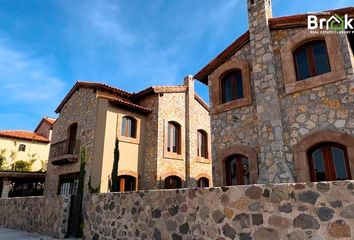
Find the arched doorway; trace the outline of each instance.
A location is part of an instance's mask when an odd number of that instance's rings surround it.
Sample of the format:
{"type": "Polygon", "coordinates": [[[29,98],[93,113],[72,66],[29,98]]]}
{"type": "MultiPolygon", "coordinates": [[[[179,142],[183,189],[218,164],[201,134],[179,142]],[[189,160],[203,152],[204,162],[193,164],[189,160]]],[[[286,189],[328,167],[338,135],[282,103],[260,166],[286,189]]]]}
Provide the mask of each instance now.
{"type": "MultiPolygon", "coordinates": [[[[339,167],[338,162],[343,162],[343,160],[336,161],[336,159],[344,159],[346,167],[345,171],[349,177],[353,176],[354,170],[354,136],[342,132],[330,130],[325,130],[313,133],[306,136],[294,146],[294,158],[297,182],[321,181],[324,179],[331,181],[337,179],[337,174],[329,173],[328,171],[336,171],[334,167],[339,167]],[[328,170],[321,169],[321,164],[322,160],[324,165],[328,170]],[[333,166],[333,160],[337,163],[333,166]],[[344,154],[343,158],[340,156],[344,154]],[[326,177],[326,170],[328,175],[326,177]]],[[[342,172],[338,175],[338,179],[344,177],[343,167],[340,167],[342,172]]]]}
{"type": "Polygon", "coordinates": [[[351,174],[349,169],[349,165],[346,147],[340,144],[336,143],[328,142],[324,142],[326,143],[321,143],[310,149],[308,153],[309,166],[311,181],[316,182],[321,181],[325,181],[346,180],[351,179],[351,174]]]}
{"type": "Polygon", "coordinates": [[[182,187],[182,181],[180,177],[176,176],[168,176],[170,177],[166,177],[164,181],[164,188],[167,189],[177,189],[182,187]]]}
{"type": "Polygon", "coordinates": [[[250,178],[249,163],[248,158],[244,156],[239,154],[235,154],[228,157],[225,161],[225,176],[226,184],[227,186],[236,185],[245,185],[250,184],[250,178]]]}
{"type": "Polygon", "coordinates": [[[209,187],[209,179],[205,177],[200,177],[202,178],[199,178],[197,182],[197,186],[200,188],[207,187],[209,187]]]}
{"type": "Polygon", "coordinates": [[[118,190],[119,192],[134,191],[136,190],[136,178],[132,176],[126,175],[120,175],[122,176],[118,176],[118,190]]]}

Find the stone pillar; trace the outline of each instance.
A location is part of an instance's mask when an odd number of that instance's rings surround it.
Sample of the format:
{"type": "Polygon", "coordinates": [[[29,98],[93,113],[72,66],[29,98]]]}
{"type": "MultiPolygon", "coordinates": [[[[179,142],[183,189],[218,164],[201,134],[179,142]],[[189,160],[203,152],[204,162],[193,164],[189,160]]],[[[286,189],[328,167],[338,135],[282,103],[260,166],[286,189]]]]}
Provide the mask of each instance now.
{"type": "Polygon", "coordinates": [[[10,190],[11,181],[4,180],[2,183],[3,185],[1,194],[1,198],[7,198],[10,190]]]}
{"type": "Polygon", "coordinates": [[[192,114],[191,109],[193,109],[194,97],[195,90],[194,89],[194,81],[193,76],[189,75],[184,78],[184,84],[187,88],[186,94],[185,97],[185,138],[186,136],[185,143],[185,154],[186,160],[185,158],[186,178],[186,187],[194,186],[193,185],[193,179],[191,179],[190,170],[192,157],[193,147],[193,136],[197,137],[192,128],[191,115],[192,114]]]}
{"type": "Polygon", "coordinates": [[[258,157],[260,161],[259,170],[259,183],[269,183],[294,182],[293,177],[284,157],[284,151],[283,129],[281,119],[280,102],[277,87],[274,56],[270,31],[268,23],[268,19],[272,17],[271,0],[248,0],[248,11],[249,25],[252,67],[251,78],[254,83],[255,89],[255,99],[257,107],[256,111],[258,122],[258,138],[260,150],[258,157]]]}

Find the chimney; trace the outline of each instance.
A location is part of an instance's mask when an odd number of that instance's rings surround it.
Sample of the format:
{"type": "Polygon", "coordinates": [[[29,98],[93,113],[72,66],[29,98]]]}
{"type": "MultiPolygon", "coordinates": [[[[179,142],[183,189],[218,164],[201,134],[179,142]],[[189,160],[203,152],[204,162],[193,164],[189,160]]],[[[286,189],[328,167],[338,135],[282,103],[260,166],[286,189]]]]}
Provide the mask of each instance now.
{"type": "Polygon", "coordinates": [[[186,180],[186,186],[192,186],[193,182],[191,178],[190,171],[190,165],[192,160],[193,152],[197,151],[191,146],[194,139],[196,139],[196,135],[195,131],[193,131],[192,121],[191,117],[194,101],[194,96],[195,92],[194,87],[194,80],[192,75],[189,75],[184,78],[184,84],[187,88],[185,99],[185,143],[186,149],[185,147],[186,153],[185,158],[186,180]]]}
{"type": "Polygon", "coordinates": [[[278,91],[277,84],[272,40],[268,22],[268,19],[272,17],[271,0],[248,0],[248,12],[251,54],[251,79],[254,83],[255,93],[256,112],[258,128],[258,142],[260,149],[258,156],[260,162],[259,167],[259,183],[269,183],[294,182],[292,174],[286,162],[284,154],[284,149],[283,128],[281,118],[281,108],[278,91]]]}

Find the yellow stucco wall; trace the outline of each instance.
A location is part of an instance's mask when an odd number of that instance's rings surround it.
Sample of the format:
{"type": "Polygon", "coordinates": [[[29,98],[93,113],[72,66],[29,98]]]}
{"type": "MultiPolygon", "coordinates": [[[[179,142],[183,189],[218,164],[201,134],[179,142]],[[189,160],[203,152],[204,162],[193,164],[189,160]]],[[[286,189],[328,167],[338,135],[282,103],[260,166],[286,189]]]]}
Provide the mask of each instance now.
{"type": "Polygon", "coordinates": [[[0,150],[6,149],[5,155],[7,160],[7,166],[9,167],[17,161],[22,160],[26,161],[30,160],[32,155],[36,154],[34,158],[38,159],[34,163],[32,167],[32,171],[39,171],[42,167],[42,162],[47,162],[48,160],[50,144],[49,143],[45,143],[26,141],[16,139],[4,138],[0,138],[0,150]],[[18,150],[20,144],[25,144],[26,148],[24,152],[18,150]]]}
{"type": "MultiPolygon", "coordinates": [[[[108,192],[108,183],[112,170],[114,155],[115,139],[119,137],[119,148],[120,156],[118,168],[120,172],[132,172],[139,176],[139,172],[143,170],[141,166],[143,163],[143,147],[144,142],[140,134],[144,134],[145,124],[145,117],[139,114],[111,106],[109,103],[107,107],[104,135],[102,169],[100,179],[100,192],[108,192]],[[137,120],[137,139],[125,139],[120,136],[121,131],[119,126],[122,124],[122,118],[127,115],[133,117],[137,120]]],[[[136,185],[139,185],[138,181],[136,185]]]]}

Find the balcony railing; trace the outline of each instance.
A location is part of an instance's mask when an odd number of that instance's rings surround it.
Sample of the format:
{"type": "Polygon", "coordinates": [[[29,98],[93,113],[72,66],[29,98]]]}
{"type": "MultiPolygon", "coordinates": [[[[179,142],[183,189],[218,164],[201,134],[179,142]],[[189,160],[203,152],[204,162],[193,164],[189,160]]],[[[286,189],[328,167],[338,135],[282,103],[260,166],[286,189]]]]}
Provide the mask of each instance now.
{"type": "Polygon", "coordinates": [[[50,157],[52,164],[57,165],[59,165],[69,163],[74,163],[78,161],[79,154],[80,148],[80,142],[79,140],[71,141],[69,139],[65,139],[67,140],[61,141],[51,145],[50,152],[50,157]]]}

